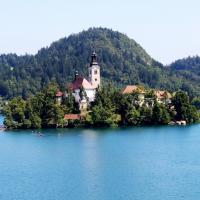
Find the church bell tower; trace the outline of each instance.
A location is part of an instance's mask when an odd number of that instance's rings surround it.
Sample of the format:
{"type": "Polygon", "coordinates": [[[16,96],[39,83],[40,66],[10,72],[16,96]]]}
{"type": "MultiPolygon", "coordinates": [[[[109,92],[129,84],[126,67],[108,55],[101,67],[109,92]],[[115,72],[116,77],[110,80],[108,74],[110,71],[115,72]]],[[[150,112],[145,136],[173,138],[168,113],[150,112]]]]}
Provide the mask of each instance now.
{"type": "Polygon", "coordinates": [[[91,61],[90,66],[88,70],[89,70],[89,81],[92,85],[93,86],[95,87],[93,88],[98,88],[99,85],[100,87],[100,66],[98,64],[97,60],[97,56],[95,52],[91,55],[91,61]]]}

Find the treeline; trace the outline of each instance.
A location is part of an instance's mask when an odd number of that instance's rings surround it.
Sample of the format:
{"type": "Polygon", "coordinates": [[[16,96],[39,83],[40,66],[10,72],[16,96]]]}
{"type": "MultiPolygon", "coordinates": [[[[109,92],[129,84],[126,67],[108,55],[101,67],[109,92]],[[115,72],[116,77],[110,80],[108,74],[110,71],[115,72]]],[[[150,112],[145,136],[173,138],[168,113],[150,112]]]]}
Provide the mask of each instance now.
{"type": "Polygon", "coordinates": [[[198,56],[193,56],[195,57],[190,57],[178,60],[173,63],[169,66],[169,68],[173,73],[179,75],[177,76],[182,77],[183,82],[180,88],[185,91],[187,91],[190,96],[200,96],[200,57],[198,56]]]}
{"type": "Polygon", "coordinates": [[[91,112],[89,114],[89,124],[93,126],[113,126],[120,125],[124,126],[147,125],[166,125],[173,121],[179,121],[184,120],[188,123],[194,123],[199,121],[200,116],[196,108],[189,99],[189,96],[184,92],[180,91],[176,93],[172,99],[172,103],[165,105],[158,102],[153,90],[148,90],[144,95],[144,99],[149,102],[142,105],[138,103],[140,100],[139,93],[135,92],[131,94],[123,94],[118,90],[110,86],[98,90],[97,94],[96,99],[91,108],[91,112]]]}
{"type": "Polygon", "coordinates": [[[16,129],[21,128],[26,129],[33,128],[50,128],[62,126],[64,125],[64,113],[78,113],[78,105],[75,100],[71,93],[69,93],[68,97],[62,100],[64,104],[60,105],[56,102],[55,95],[58,90],[58,86],[55,84],[49,84],[40,92],[35,95],[30,97],[26,100],[20,97],[16,97],[11,100],[4,106],[3,113],[5,117],[4,123],[6,127],[16,129]]]}
{"type": "Polygon", "coordinates": [[[34,128],[48,128],[71,127],[98,127],[121,126],[152,125],[162,125],[169,124],[169,121],[184,120],[188,123],[194,123],[199,121],[199,114],[195,106],[192,105],[187,94],[180,91],[175,94],[172,100],[172,103],[168,105],[158,103],[155,94],[150,90],[145,93],[145,97],[151,103],[140,105],[138,104],[139,98],[139,93],[125,94],[127,95],[122,94],[121,91],[110,85],[98,89],[96,93],[96,100],[91,104],[86,113],[82,116],[80,120],[67,120],[63,118],[65,114],[79,113],[79,106],[75,101],[73,95],[69,92],[63,97],[61,105],[54,96],[59,89],[57,85],[53,84],[49,84],[40,92],[24,101],[21,97],[14,98],[4,106],[4,111],[5,119],[4,124],[9,128],[17,129],[21,128],[25,129],[34,128]]]}
{"type": "Polygon", "coordinates": [[[56,82],[59,86],[64,88],[67,84],[73,80],[75,70],[78,70],[80,74],[86,77],[91,54],[95,49],[98,56],[98,61],[101,67],[101,74],[102,78],[105,83],[112,79],[115,85],[119,86],[135,84],[143,85],[150,88],[156,88],[165,89],[171,91],[176,91],[180,89],[184,91],[187,91],[190,96],[200,96],[200,76],[199,71],[191,72],[193,65],[198,66],[199,60],[195,58],[195,62],[189,62],[186,69],[183,71],[179,70],[179,66],[180,62],[176,63],[169,67],[165,67],[160,63],[151,58],[141,46],[133,40],[129,38],[125,35],[118,32],[103,28],[92,28],[77,34],[72,35],[67,38],[60,39],[59,41],[53,43],[47,48],[43,48],[35,55],[31,55],[17,56],[16,54],[0,55],[0,96],[9,99],[17,96],[21,96],[25,99],[41,90],[44,86],[51,82],[56,82]]]}

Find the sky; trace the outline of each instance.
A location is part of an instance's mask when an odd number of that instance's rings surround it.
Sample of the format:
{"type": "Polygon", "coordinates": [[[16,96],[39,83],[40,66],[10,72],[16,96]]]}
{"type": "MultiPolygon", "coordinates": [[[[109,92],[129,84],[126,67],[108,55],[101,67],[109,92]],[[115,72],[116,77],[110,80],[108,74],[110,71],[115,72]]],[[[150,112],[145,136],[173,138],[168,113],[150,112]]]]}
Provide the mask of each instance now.
{"type": "Polygon", "coordinates": [[[9,53],[17,53],[18,55],[29,54],[35,54],[40,48],[48,46],[53,42],[61,38],[66,37],[73,33],[78,33],[91,27],[104,27],[111,28],[126,34],[140,44],[147,52],[151,56],[164,64],[168,64],[178,59],[189,56],[200,55],[200,11],[199,13],[200,4],[200,0],[96,0],[21,0],[0,0],[0,54],[9,53]]]}

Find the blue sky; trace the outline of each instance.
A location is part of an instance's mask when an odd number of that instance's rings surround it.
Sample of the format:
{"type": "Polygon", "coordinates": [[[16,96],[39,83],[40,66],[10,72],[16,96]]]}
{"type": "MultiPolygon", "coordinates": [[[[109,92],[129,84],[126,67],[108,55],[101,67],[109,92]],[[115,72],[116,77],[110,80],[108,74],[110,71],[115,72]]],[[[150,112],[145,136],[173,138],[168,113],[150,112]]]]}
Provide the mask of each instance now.
{"type": "Polygon", "coordinates": [[[179,58],[200,54],[200,11],[199,13],[200,4],[200,0],[109,0],[70,0],[0,0],[0,11],[1,25],[0,34],[0,53],[16,53],[20,55],[27,53],[35,54],[41,47],[49,46],[53,42],[72,33],[77,33],[90,27],[105,27],[125,33],[130,37],[140,43],[151,56],[164,64],[169,63],[179,58]]]}

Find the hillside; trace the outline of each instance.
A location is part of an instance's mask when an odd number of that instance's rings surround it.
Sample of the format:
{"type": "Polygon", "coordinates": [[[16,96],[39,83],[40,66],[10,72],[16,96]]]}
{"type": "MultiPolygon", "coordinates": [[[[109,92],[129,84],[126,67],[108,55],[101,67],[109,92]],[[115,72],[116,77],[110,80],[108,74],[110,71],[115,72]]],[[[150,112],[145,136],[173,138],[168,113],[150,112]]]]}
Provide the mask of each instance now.
{"type": "Polygon", "coordinates": [[[2,55],[0,57],[0,95],[7,98],[20,95],[24,97],[34,94],[46,84],[52,81],[56,82],[63,87],[73,79],[75,70],[78,70],[80,74],[87,76],[87,68],[90,61],[90,56],[94,48],[98,56],[98,61],[101,67],[101,75],[105,83],[112,80],[112,81],[119,86],[130,84],[141,84],[148,87],[167,89],[173,91],[181,88],[193,95],[200,91],[200,87],[197,83],[196,87],[191,87],[191,83],[195,85],[195,80],[191,80],[183,74],[179,74],[178,70],[174,68],[166,68],[160,63],[151,58],[141,46],[133,40],[129,38],[124,34],[104,28],[91,28],[91,29],[70,36],[53,43],[48,48],[43,48],[35,55],[30,55],[18,56],[14,54],[2,55]]]}
{"type": "Polygon", "coordinates": [[[197,93],[198,96],[200,93],[200,57],[198,56],[194,56],[196,57],[190,57],[182,59],[180,59],[176,61],[169,66],[172,72],[179,75],[184,81],[182,88],[184,90],[189,91],[192,93],[197,93]],[[184,84],[184,83],[188,83],[189,84],[184,84]]]}
{"type": "Polygon", "coordinates": [[[198,56],[193,56],[195,57],[190,57],[182,59],[180,59],[171,64],[170,67],[174,69],[175,70],[188,70],[195,73],[199,73],[197,74],[200,75],[200,57],[198,56]]]}

